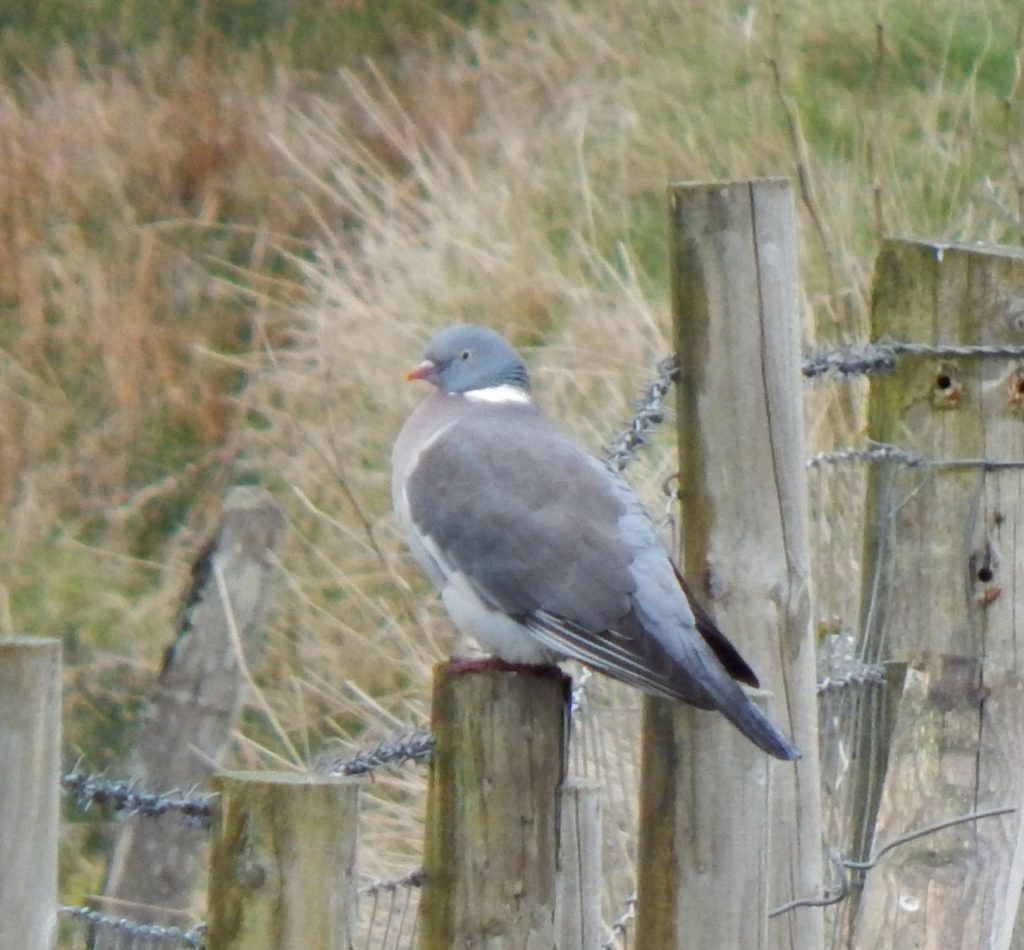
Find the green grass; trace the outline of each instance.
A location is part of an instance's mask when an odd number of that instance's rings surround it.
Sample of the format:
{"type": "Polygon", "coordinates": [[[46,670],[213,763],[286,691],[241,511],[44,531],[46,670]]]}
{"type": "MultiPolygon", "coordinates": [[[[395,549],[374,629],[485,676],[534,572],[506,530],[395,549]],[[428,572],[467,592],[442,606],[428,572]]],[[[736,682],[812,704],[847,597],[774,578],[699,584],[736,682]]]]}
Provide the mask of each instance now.
{"type": "Polygon", "coordinates": [[[359,62],[363,57],[398,57],[406,45],[447,38],[452,27],[487,21],[494,13],[495,0],[403,0],[387,3],[342,2],[327,4],[286,0],[234,0],[222,3],[203,3],[198,0],[93,0],[86,2],[67,0],[0,0],[0,53],[9,73],[18,75],[37,67],[51,49],[63,44],[73,50],[83,63],[130,64],[141,48],[154,43],[168,43],[181,53],[202,49],[230,56],[249,50],[261,50],[267,58],[295,69],[325,71],[359,62]]]}

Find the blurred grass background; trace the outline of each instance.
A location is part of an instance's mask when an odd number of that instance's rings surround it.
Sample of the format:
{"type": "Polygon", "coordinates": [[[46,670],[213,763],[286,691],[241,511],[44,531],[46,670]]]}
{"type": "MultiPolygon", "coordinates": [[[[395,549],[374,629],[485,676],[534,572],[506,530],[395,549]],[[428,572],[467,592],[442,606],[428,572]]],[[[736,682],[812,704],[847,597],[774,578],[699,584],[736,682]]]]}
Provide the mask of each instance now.
{"type": "MultiPolygon", "coordinates": [[[[665,189],[668,180],[787,175],[799,182],[807,345],[864,338],[873,258],[881,234],[1019,243],[1024,229],[1021,6],[1006,0],[787,2],[480,0],[311,1],[307,0],[0,0],[0,622],[3,630],[60,637],[66,646],[66,749],[92,768],[121,766],[171,632],[179,593],[229,484],[254,481],[274,490],[292,522],[259,684],[307,762],[328,743],[373,740],[427,720],[430,663],[453,648],[452,632],[398,543],[389,510],[387,458],[397,426],[422,392],[399,383],[430,331],[453,321],[489,322],[525,349],[542,403],[598,450],[624,420],[669,340],[665,189]]],[[[385,778],[365,847],[378,874],[406,870],[416,859],[419,776],[385,778]]],[[[107,832],[105,820],[71,811],[61,896],[72,903],[98,887],[107,832]]],[[[857,386],[807,390],[809,445],[814,450],[852,441],[860,425],[857,386]]],[[[238,738],[235,765],[280,764],[286,754],[254,705],[238,738]]],[[[654,502],[674,463],[667,431],[629,473],[654,502]]],[[[831,529],[857,538],[854,518],[831,529]]]]}

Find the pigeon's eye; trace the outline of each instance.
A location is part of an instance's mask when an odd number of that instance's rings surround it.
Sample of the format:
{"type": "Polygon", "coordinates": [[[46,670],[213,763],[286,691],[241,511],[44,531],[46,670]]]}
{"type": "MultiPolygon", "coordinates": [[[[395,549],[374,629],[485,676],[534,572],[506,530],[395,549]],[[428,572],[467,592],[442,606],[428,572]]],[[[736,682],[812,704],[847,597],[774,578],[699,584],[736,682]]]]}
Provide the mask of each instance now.
{"type": "Polygon", "coordinates": [[[469,359],[471,355],[471,351],[468,349],[463,349],[459,354],[459,359],[464,361],[469,359]]]}

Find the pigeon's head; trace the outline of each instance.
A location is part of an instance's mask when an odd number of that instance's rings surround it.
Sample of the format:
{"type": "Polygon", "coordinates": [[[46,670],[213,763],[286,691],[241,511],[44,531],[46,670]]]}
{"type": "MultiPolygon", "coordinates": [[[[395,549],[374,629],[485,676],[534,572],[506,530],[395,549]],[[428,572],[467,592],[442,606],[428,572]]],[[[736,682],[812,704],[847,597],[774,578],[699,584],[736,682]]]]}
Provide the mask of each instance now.
{"type": "Polygon", "coordinates": [[[486,327],[475,325],[455,325],[440,331],[429,342],[424,353],[425,359],[407,374],[407,379],[425,379],[445,393],[462,393],[508,386],[525,391],[529,390],[529,381],[526,369],[518,354],[500,334],[486,327]]]}

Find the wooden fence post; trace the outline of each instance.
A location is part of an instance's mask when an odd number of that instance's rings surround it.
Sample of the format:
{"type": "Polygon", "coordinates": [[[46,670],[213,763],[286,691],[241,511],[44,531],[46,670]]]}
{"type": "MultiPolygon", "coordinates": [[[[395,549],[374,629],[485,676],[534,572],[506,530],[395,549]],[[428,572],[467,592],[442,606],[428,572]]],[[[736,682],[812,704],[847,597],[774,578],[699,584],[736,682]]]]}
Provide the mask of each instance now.
{"type": "Polygon", "coordinates": [[[1001,665],[973,658],[934,655],[918,660],[909,667],[896,725],[890,744],[889,764],[878,809],[877,849],[899,836],[940,821],[1001,805],[1016,807],[1019,813],[983,819],[936,832],[892,851],[866,876],[851,947],[855,950],[893,950],[904,947],[983,947],[987,950],[1009,950],[1024,879],[1020,838],[1024,780],[1024,681],[1001,665]]]}
{"type": "MultiPolygon", "coordinates": [[[[874,465],[869,475],[864,590],[867,658],[908,659],[922,650],[951,655],[1013,657],[1018,648],[1011,613],[1019,604],[1013,593],[1015,558],[1014,531],[1024,517],[1024,503],[1017,495],[1024,481],[1020,467],[989,472],[969,459],[1018,460],[1024,458],[1024,360],[904,356],[894,372],[873,375],[869,405],[869,438],[933,460],[967,463],[941,469],[927,466],[874,465]]],[[[925,344],[979,345],[1024,344],[1024,249],[888,240],[874,266],[872,336],[925,344]]]]}
{"type": "Polygon", "coordinates": [[[491,669],[461,671],[448,662],[435,668],[432,726],[436,744],[430,767],[424,863],[425,874],[420,909],[420,950],[449,950],[453,947],[489,947],[513,950],[549,950],[556,945],[556,882],[560,788],[564,772],[568,679],[557,673],[508,672],[491,669]]]}
{"type": "Polygon", "coordinates": [[[724,717],[713,718],[698,710],[661,700],[646,702],[644,713],[645,760],[643,766],[638,853],[637,947],[709,949],[731,947],[755,950],[766,947],[768,896],[768,838],[771,786],[769,757],[740,734],[724,717]],[[716,897],[719,882],[725,892],[716,897]]]}
{"type": "MultiPolygon", "coordinates": [[[[673,854],[660,883],[647,874],[652,831],[641,832],[637,936],[638,946],[675,946],[683,937],[678,910],[685,905],[702,908],[706,921],[686,920],[686,947],[774,946],[812,950],[823,945],[822,913],[817,909],[799,909],[764,926],[765,896],[772,905],[821,892],[822,877],[815,662],[809,582],[797,254],[792,188],[787,181],[767,181],[676,185],[670,190],[673,289],[676,347],[680,364],[679,439],[683,509],[683,569],[725,632],[746,655],[774,698],[772,713],[791,732],[804,757],[797,763],[772,765],[771,816],[751,807],[751,795],[762,804],[763,763],[704,753],[689,765],[687,785],[673,791],[673,813],[658,813],[658,757],[682,739],[669,737],[678,728],[722,731],[707,714],[661,710],[649,699],[644,749],[642,820],[659,822],[664,835],[692,842],[687,853],[701,857],[699,866],[686,868],[684,853],[673,854]],[[758,879],[762,861],[712,840],[727,827],[755,848],[767,821],[770,832],[767,887],[758,879]],[[719,918],[749,915],[757,922],[738,939],[719,918]],[[689,939],[698,927],[701,941],[689,939]]],[[[686,749],[706,750],[709,740],[697,734],[685,742],[686,749]]]]}
{"type": "MultiPolygon", "coordinates": [[[[1018,541],[1024,527],[1024,360],[951,354],[901,357],[895,372],[873,376],[869,407],[869,437],[927,460],[918,465],[880,464],[870,469],[864,561],[864,639],[860,652],[869,660],[907,660],[909,668],[891,740],[863,732],[856,765],[884,777],[877,815],[864,815],[863,837],[879,846],[915,828],[991,806],[1015,806],[1017,813],[952,828],[892,851],[867,879],[856,917],[853,946],[877,948],[917,945],[1010,947],[1019,910],[1024,863],[1024,743],[1020,740],[1024,698],[1020,627],[1024,585],[1018,541]]],[[[891,240],[884,243],[874,270],[872,336],[928,345],[1024,345],[1024,250],[1013,248],[891,240]]]]}
{"type": "Polygon", "coordinates": [[[213,787],[219,794],[212,834],[210,871],[207,948],[216,950],[351,950],[356,892],[356,855],[360,780],[293,773],[228,773],[216,775],[213,787]]]}
{"type": "MultiPolygon", "coordinates": [[[[229,745],[247,683],[239,653],[249,665],[256,660],[263,617],[271,598],[274,566],[271,555],[282,539],[286,522],[282,511],[268,491],[252,486],[237,486],[226,495],[220,527],[193,567],[193,583],[185,604],[177,639],[167,653],[156,694],[136,746],[133,772],[147,788],[162,789],[207,784],[229,745]]],[[[139,913],[144,922],[159,923],[164,909],[189,907],[201,856],[208,840],[204,829],[184,827],[178,815],[154,817],[129,816],[122,821],[105,881],[104,897],[158,906],[153,915],[139,913]]],[[[94,943],[94,950],[113,944],[115,936],[106,935],[94,943]]]]}
{"type": "Polygon", "coordinates": [[[574,779],[565,781],[561,789],[561,809],[559,842],[557,911],[558,925],[557,950],[598,950],[603,939],[601,898],[602,890],[602,869],[601,784],[592,780],[574,779]]]}
{"type": "Polygon", "coordinates": [[[56,930],[61,720],[61,648],[58,640],[24,637],[0,638],[0,947],[48,948],[54,945],[56,930]]]}

